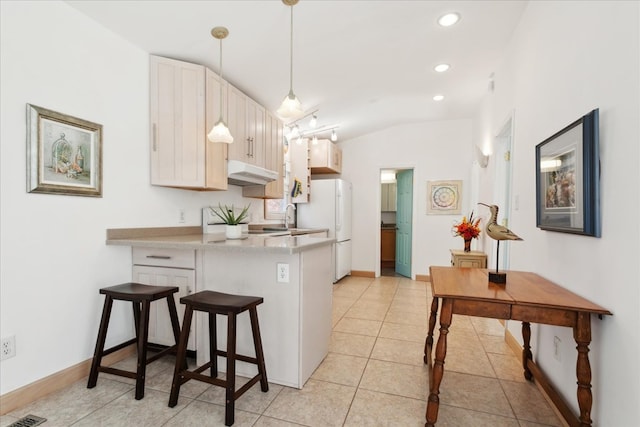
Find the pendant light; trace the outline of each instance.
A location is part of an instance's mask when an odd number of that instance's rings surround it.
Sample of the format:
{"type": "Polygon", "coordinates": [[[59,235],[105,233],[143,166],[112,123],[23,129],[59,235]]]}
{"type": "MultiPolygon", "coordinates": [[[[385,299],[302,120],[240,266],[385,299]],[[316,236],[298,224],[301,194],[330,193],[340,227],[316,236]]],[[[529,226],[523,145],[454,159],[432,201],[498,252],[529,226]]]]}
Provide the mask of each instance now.
{"type": "Polygon", "coordinates": [[[299,0],[281,0],[284,4],[291,7],[291,19],[290,30],[291,34],[290,43],[290,90],[288,94],[284,99],[280,107],[277,111],[277,114],[282,118],[288,119],[300,117],[303,113],[302,107],[300,102],[293,91],[293,6],[297,4],[299,0]]]}
{"type": "Polygon", "coordinates": [[[212,36],[220,41],[219,78],[220,76],[220,117],[207,136],[209,141],[215,143],[226,143],[228,144],[233,143],[233,138],[228,128],[223,119],[223,89],[222,66],[222,40],[228,36],[229,32],[226,27],[214,27],[211,31],[212,36]]]}

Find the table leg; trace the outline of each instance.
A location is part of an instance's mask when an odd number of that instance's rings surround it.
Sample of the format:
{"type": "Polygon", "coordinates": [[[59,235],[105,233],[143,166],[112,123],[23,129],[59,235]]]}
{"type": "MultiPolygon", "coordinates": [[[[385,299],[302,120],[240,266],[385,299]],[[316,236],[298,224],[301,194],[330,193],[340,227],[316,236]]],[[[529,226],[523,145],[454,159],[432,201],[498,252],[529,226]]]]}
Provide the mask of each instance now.
{"type": "Polygon", "coordinates": [[[434,297],[432,301],[431,308],[431,312],[429,322],[429,328],[427,337],[425,342],[424,355],[423,360],[425,364],[430,364],[431,360],[431,351],[433,347],[433,334],[435,327],[436,320],[438,308],[438,298],[434,297]]]}
{"type": "Polygon", "coordinates": [[[453,299],[443,298],[440,317],[440,333],[436,348],[435,357],[432,369],[430,373],[430,392],[427,405],[426,414],[426,420],[425,427],[433,427],[436,423],[439,406],[439,388],[442,380],[447,346],[447,337],[452,319],[452,315],[453,299]]]}
{"type": "Polygon", "coordinates": [[[528,366],[528,361],[532,359],[532,354],[530,344],[531,331],[530,326],[530,322],[522,322],[523,349],[522,354],[522,361],[524,372],[524,376],[527,380],[531,381],[533,377],[531,372],[528,366]]]}
{"type": "Polygon", "coordinates": [[[592,405],[591,378],[592,377],[590,363],[588,358],[589,346],[591,340],[590,321],[590,313],[579,312],[576,325],[574,328],[574,338],[577,344],[577,349],[578,353],[576,370],[578,387],[577,392],[578,403],[580,411],[579,422],[581,427],[592,426],[592,421],[590,417],[590,413],[592,405]]]}

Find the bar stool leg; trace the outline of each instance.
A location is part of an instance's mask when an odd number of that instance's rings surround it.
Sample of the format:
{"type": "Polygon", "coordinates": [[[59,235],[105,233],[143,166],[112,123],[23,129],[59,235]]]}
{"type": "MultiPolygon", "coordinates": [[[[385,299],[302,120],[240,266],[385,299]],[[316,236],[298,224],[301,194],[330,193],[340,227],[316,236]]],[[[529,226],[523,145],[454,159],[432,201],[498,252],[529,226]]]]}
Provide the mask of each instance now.
{"type": "Polygon", "coordinates": [[[187,345],[193,313],[193,309],[190,305],[186,305],[183,321],[182,329],[179,340],[177,352],[176,361],[169,402],[169,407],[175,407],[177,403],[182,382],[182,370],[186,363],[186,355],[187,345]]]}
{"type": "Polygon", "coordinates": [[[210,356],[211,367],[210,374],[211,378],[218,378],[218,367],[217,356],[218,352],[217,343],[217,320],[216,318],[217,314],[213,312],[209,312],[208,316],[209,318],[209,334],[210,356]]]}
{"type": "Polygon", "coordinates": [[[228,313],[227,342],[227,358],[226,387],[225,410],[225,425],[230,426],[234,424],[235,401],[235,370],[236,348],[236,313],[228,313]]]}
{"type": "Polygon", "coordinates": [[[134,319],[134,325],[136,340],[139,340],[139,328],[141,311],[141,307],[140,303],[136,301],[132,301],[132,307],[134,319]]]}
{"type": "Polygon", "coordinates": [[[113,301],[110,296],[105,296],[102,315],[93,359],[88,382],[87,388],[95,388],[97,381],[99,368],[101,364],[105,342],[106,340],[108,325],[113,301]]]}
{"type": "MultiPolygon", "coordinates": [[[[175,341],[174,353],[178,354],[177,353],[181,330],[174,298],[172,294],[166,297],[167,300],[168,308],[170,316],[172,327],[174,337],[175,341]]],[[[181,369],[187,369],[188,367],[185,357],[184,367],[183,365],[181,369]]]]}
{"type": "Polygon", "coordinates": [[[269,388],[267,379],[266,370],[259,326],[257,311],[255,306],[249,309],[250,318],[257,363],[258,371],[261,376],[260,382],[262,391],[267,392],[269,388]]]}
{"type": "Polygon", "coordinates": [[[145,300],[142,304],[141,318],[139,320],[137,336],[138,336],[137,349],[138,356],[137,360],[136,381],[136,386],[135,399],[140,401],[144,396],[144,390],[145,386],[146,370],[148,329],[150,313],[150,306],[151,302],[149,300],[145,300]]]}

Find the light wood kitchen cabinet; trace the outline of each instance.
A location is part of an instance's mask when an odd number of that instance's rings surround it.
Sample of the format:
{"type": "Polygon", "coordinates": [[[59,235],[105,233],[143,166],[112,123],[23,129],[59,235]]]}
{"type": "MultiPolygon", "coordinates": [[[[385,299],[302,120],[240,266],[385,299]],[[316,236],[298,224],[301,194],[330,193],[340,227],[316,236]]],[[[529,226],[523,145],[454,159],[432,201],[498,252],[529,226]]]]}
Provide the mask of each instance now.
{"type": "Polygon", "coordinates": [[[327,139],[320,139],[315,143],[310,143],[310,166],[312,174],[337,173],[341,173],[342,167],[342,150],[338,146],[327,139]]]}
{"type": "Polygon", "coordinates": [[[465,252],[462,250],[458,250],[450,249],[451,257],[451,265],[455,267],[465,267],[486,268],[487,264],[487,255],[480,251],[475,251],[465,252]]]}
{"type": "Polygon", "coordinates": [[[227,189],[226,165],[227,149],[226,144],[209,142],[206,137],[207,131],[219,117],[220,93],[220,80],[217,75],[203,66],[156,56],[150,56],[150,95],[151,181],[153,185],[194,189],[219,190],[227,189]]]}
{"type": "Polygon", "coordinates": [[[397,183],[381,183],[381,212],[395,212],[397,209],[397,183]]]}
{"type": "Polygon", "coordinates": [[[381,267],[386,268],[390,268],[395,267],[396,245],[396,227],[390,227],[388,228],[381,228],[381,267]]]}
{"type": "Polygon", "coordinates": [[[265,128],[266,114],[265,109],[236,88],[230,85],[228,86],[229,99],[228,107],[229,111],[229,128],[234,139],[234,143],[229,146],[228,158],[231,160],[236,160],[255,165],[261,167],[265,167],[265,128]]]}
{"type": "MultiPolygon", "coordinates": [[[[179,288],[178,292],[173,295],[175,300],[179,320],[181,325],[184,313],[184,305],[179,303],[179,298],[195,292],[195,252],[191,250],[183,250],[140,248],[133,247],[132,252],[133,256],[132,281],[139,283],[158,286],[175,286],[179,288]]],[[[167,304],[163,299],[151,304],[150,313],[148,342],[165,346],[173,346],[175,342],[167,304]]],[[[196,350],[195,321],[191,327],[188,344],[188,350],[196,350]]]]}
{"type": "Polygon", "coordinates": [[[264,133],[264,168],[275,171],[279,173],[278,179],[265,185],[247,186],[243,187],[243,196],[247,197],[269,199],[280,199],[284,197],[284,155],[283,124],[275,115],[267,111],[265,112],[264,133]]]}

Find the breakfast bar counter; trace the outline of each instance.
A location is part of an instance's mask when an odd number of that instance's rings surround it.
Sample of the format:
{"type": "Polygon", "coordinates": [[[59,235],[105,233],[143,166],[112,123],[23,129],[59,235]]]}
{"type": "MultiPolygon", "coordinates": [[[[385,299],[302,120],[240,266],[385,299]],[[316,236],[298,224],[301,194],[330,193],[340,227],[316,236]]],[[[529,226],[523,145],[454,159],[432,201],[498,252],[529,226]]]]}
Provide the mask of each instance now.
{"type": "Polygon", "coordinates": [[[107,230],[107,244],[153,248],[207,250],[241,252],[286,253],[291,254],[296,253],[320,246],[330,245],[336,241],[332,238],[322,237],[313,234],[326,229],[307,229],[305,234],[296,233],[291,235],[245,235],[240,239],[226,239],[225,234],[221,233],[202,234],[201,227],[171,227],[169,228],[145,228],[111,229],[107,230]]]}
{"type": "MultiPolygon", "coordinates": [[[[227,240],[223,233],[202,234],[199,227],[173,227],[169,228],[111,229],[107,231],[107,245],[132,246],[132,281],[150,284],[171,284],[180,288],[178,298],[194,292],[209,290],[232,294],[263,297],[265,301],[258,308],[268,381],[300,389],[327,354],[331,330],[333,266],[332,246],[336,239],[310,235],[248,236],[235,240],[227,240]]],[[[207,316],[196,316],[191,334],[195,339],[190,348],[196,350],[198,366],[206,362],[209,352],[207,316]]],[[[248,316],[239,316],[237,327],[237,350],[239,354],[253,355],[253,344],[248,316]]],[[[149,341],[167,345],[172,343],[169,321],[158,314],[153,337],[151,331],[149,341]]],[[[217,324],[218,348],[226,348],[226,320],[222,317],[217,324]]],[[[239,362],[236,369],[237,375],[248,377],[255,375],[255,365],[239,362]]],[[[219,359],[219,367],[225,367],[224,359],[219,359]]]]}

